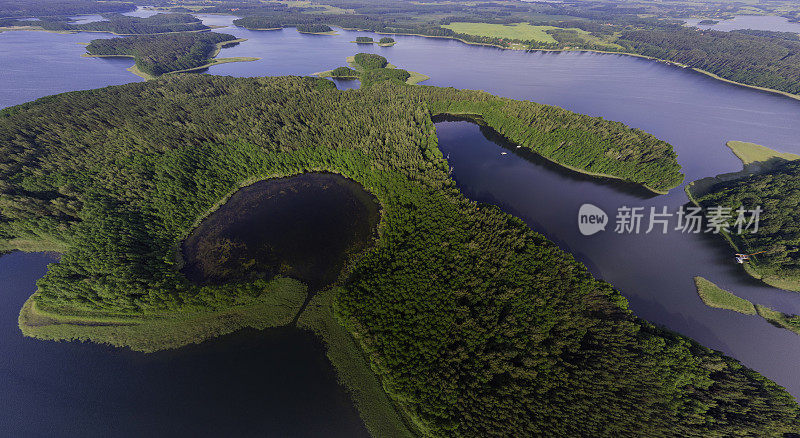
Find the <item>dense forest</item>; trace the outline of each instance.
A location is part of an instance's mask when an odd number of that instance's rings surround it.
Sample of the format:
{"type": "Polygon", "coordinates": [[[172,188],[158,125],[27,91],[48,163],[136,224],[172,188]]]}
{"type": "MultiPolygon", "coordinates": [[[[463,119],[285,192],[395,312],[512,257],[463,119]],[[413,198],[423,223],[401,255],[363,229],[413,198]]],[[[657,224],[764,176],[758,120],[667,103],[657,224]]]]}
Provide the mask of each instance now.
{"type": "Polygon", "coordinates": [[[138,36],[104,39],[94,39],[87,47],[87,52],[92,55],[117,56],[122,55],[134,57],[137,69],[150,75],[155,76],[171,72],[195,68],[207,64],[216,53],[218,46],[237,39],[233,35],[208,32],[201,33],[178,33],[166,35],[148,36],[138,36]]]}
{"type": "Polygon", "coordinates": [[[177,268],[173,250],[200,216],[243,182],[316,170],[332,170],[358,182],[377,197],[383,208],[379,240],[344,274],[333,303],[338,320],[356,337],[386,391],[424,436],[774,436],[799,429],[797,404],[782,388],[730,359],[633,316],[625,300],[613,287],[592,277],[581,264],[519,220],[492,206],[476,204],[459,193],[438,148],[431,115],[438,112],[470,112],[510,137],[527,138],[569,151],[576,156],[594,153],[591,148],[613,145],[610,161],[635,149],[643,160],[659,144],[665,157],[675,159],[667,145],[623,125],[540,105],[498,98],[485,93],[401,84],[390,80],[341,93],[328,80],[296,77],[252,78],[183,75],[159,80],[58,95],[0,111],[0,240],[6,249],[37,240],[67,249],[38,284],[37,306],[51,311],[144,314],[166,310],[217,309],[254,300],[265,288],[259,282],[201,286],[189,282],[177,268]]]}
{"type": "MultiPolygon", "coordinates": [[[[698,200],[703,207],[718,205],[732,208],[733,211],[741,207],[749,210],[759,206],[764,210],[761,214],[757,233],[731,234],[734,243],[745,253],[764,252],[753,257],[752,263],[756,265],[759,274],[800,281],[800,162],[789,161],[766,173],[754,175],[746,178],[717,184],[698,200]]],[[[737,215],[733,213],[732,224],[737,215]]]]}
{"type": "Polygon", "coordinates": [[[327,25],[323,24],[298,24],[296,27],[299,32],[306,33],[323,33],[332,32],[332,28],[327,25]]]}
{"type": "Polygon", "coordinates": [[[731,32],[763,37],[775,38],[784,39],[792,41],[800,41],[800,34],[793,32],[784,32],[763,30],[745,29],[740,29],[738,30],[732,30],[731,32]]]}
{"type": "Polygon", "coordinates": [[[354,62],[361,67],[365,69],[372,69],[383,68],[387,66],[388,62],[386,58],[382,56],[376,54],[364,53],[359,53],[354,56],[354,62]]]}
{"type": "Polygon", "coordinates": [[[34,23],[47,30],[70,31],[109,32],[122,35],[145,34],[155,34],[175,32],[196,31],[208,30],[210,28],[203,24],[201,20],[190,14],[158,14],[145,18],[127,16],[119,14],[108,14],[103,16],[108,20],[79,24],[74,24],[67,20],[60,20],[44,19],[34,23]]]}
{"type": "Polygon", "coordinates": [[[0,17],[10,17],[25,18],[32,17],[65,16],[84,14],[98,14],[114,12],[128,12],[136,9],[135,3],[130,2],[108,1],[80,0],[0,0],[0,17]]]}
{"type": "Polygon", "coordinates": [[[751,85],[775,89],[794,94],[800,93],[800,42],[780,38],[760,37],[737,32],[701,31],[683,28],[658,30],[640,30],[624,32],[618,42],[636,53],[676,62],[711,72],[727,79],[751,85]]]}
{"type": "Polygon", "coordinates": [[[359,73],[355,70],[351,68],[342,66],[336,68],[331,71],[331,77],[346,77],[351,78],[358,77],[359,73]]]}

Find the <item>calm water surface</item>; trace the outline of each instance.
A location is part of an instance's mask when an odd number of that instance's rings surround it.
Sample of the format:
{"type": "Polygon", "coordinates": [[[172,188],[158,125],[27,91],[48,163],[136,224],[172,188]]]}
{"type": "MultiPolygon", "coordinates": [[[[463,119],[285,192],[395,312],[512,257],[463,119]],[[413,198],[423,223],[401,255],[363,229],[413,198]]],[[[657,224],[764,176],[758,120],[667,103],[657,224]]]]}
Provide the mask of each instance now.
{"type": "Polygon", "coordinates": [[[699,23],[702,19],[689,18],[684,20],[687,26],[695,26],[705,30],[709,29],[721,31],[728,31],[742,29],[767,30],[800,33],[800,23],[794,22],[790,22],[787,18],[778,16],[764,16],[744,15],[728,20],[719,20],[719,23],[712,25],[700,25],[699,23]]]}
{"type": "MultiPolygon", "coordinates": [[[[53,343],[21,338],[16,327],[16,314],[51,259],[43,255],[14,254],[0,258],[2,328],[0,350],[6,379],[0,382],[0,397],[13,397],[13,408],[0,415],[0,435],[30,426],[30,418],[37,418],[38,426],[71,431],[102,431],[101,417],[118,422],[120,435],[165,427],[164,433],[174,431],[175,423],[210,425],[198,432],[251,430],[274,436],[308,436],[324,428],[328,435],[350,436],[364,432],[315,340],[290,331],[244,333],[168,354],[148,356],[94,345],[53,343]],[[239,345],[242,353],[233,361],[228,360],[230,345],[239,345]],[[236,396],[249,402],[225,411],[236,396]],[[157,413],[177,407],[179,411],[171,419],[157,413]],[[227,414],[213,420],[208,413],[222,409],[227,414]],[[187,373],[194,383],[169,377],[187,373]],[[305,404],[303,419],[290,415],[305,404]],[[326,409],[306,402],[321,398],[326,409]],[[275,412],[275,424],[262,418],[275,412]],[[81,403],[97,407],[91,414],[81,403]],[[137,417],[140,429],[131,429],[137,417]]],[[[688,181],[741,168],[741,164],[723,145],[733,139],[760,143],[787,152],[800,153],[800,101],[726,84],[683,69],[626,56],[583,53],[527,53],[472,46],[444,39],[398,36],[395,47],[360,46],[350,43],[356,35],[378,37],[371,33],[340,32],[335,36],[302,35],[291,29],[263,32],[230,27],[220,30],[249,40],[222,52],[220,56],[258,56],[260,61],[212,66],[209,73],[235,76],[304,75],[345,65],[344,58],[360,51],[380,53],[397,66],[431,75],[427,84],[485,90],[502,96],[532,100],[622,122],[647,131],[673,144],[688,181]]],[[[704,307],[693,287],[692,276],[701,275],[746,298],[791,313],[800,313],[800,295],[763,286],[746,276],[731,260],[731,250],[714,238],[682,234],[622,236],[607,232],[586,238],[577,233],[576,216],[580,204],[591,201],[613,215],[620,206],[668,207],[671,212],[688,200],[680,188],[665,196],[648,197],[624,187],[570,175],[551,166],[526,161],[486,138],[476,126],[466,122],[438,122],[441,149],[449,153],[458,185],[472,198],[501,205],[571,252],[597,275],[619,287],[637,314],[733,356],[800,396],[800,373],[794,365],[800,357],[800,337],[753,317],[704,307]]],[[[140,80],[125,70],[133,61],[80,58],[81,45],[103,34],[58,35],[39,32],[0,33],[0,105],[9,106],[54,93],[140,80]]],[[[207,24],[230,25],[232,16],[202,15],[207,24]]],[[[358,86],[349,81],[339,87],[358,86]]]]}

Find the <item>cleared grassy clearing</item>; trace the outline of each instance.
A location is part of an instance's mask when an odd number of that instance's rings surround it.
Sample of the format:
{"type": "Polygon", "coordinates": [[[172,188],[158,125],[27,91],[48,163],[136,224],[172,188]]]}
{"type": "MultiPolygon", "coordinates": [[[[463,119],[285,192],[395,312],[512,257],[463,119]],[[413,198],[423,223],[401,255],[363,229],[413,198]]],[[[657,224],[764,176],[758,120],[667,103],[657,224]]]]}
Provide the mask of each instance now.
{"type": "Polygon", "coordinates": [[[791,153],[779,152],[758,144],[739,141],[729,141],[726,144],[741,161],[745,165],[751,164],[757,162],[765,162],[776,158],[784,160],[793,160],[800,159],[800,155],[791,153]]]}
{"type": "Polygon", "coordinates": [[[748,315],[758,315],[777,327],[786,329],[800,335],[800,316],[786,314],[763,305],[753,305],[753,303],[719,287],[710,281],[698,276],[694,278],[698,294],[706,305],[710,307],[729,310],[748,315]]]}
{"type": "Polygon", "coordinates": [[[710,307],[725,309],[734,311],[745,314],[752,315],[756,315],[756,307],[749,301],[739,297],[730,292],[725,290],[708,280],[698,276],[694,278],[698,294],[705,304],[710,307]]]}
{"type": "Polygon", "coordinates": [[[455,22],[441,27],[450,29],[455,32],[478,36],[525,40],[533,40],[546,43],[556,43],[557,41],[550,35],[544,31],[558,28],[551,26],[535,26],[525,23],[519,23],[506,25],[500,24],[477,23],[455,22]]]}

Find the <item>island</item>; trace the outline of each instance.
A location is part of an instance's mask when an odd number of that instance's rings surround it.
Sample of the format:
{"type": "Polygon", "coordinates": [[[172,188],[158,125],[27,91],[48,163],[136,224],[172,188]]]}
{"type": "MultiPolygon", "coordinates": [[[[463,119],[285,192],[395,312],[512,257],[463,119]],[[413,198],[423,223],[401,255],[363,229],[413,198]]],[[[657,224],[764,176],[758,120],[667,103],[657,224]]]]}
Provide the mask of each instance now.
{"type": "Polygon", "coordinates": [[[137,75],[149,80],[165,74],[174,73],[199,71],[214,65],[232,62],[255,61],[261,58],[247,57],[215,58],[223,48],[238,44],[247,39],[238,39],[232,35],[209,32],[197,33],[186,32],[165,35],[141,36],[92,40],[86,49],[87,53],[83,56],[94,57],[132,57],[136,63],[128,70],[137,75]]]}
{"type": "MultiPolygon", "coordinates": [[[[651,135],[618,123],[550,106],[498,97],[484,92],[406,84],[388,75],[354,90],[340,91],[328,80],[309,77],[236,78],[207,75],[175,75],[149,81],[57,95],[0,111],[0,250],[45,249],[61,252],[60,262],[52,264],[19,316],[22,333],[44,339],[81,339],[152,351],[198,341],[241,328],[291,324],[317,333],[373,436],[526,436],[541,430],[559,436],[648,433],[667,436],[779,435],[799,430],[797,403],[782,388],[730,358],[636,317],[619,291],[592,276],[576,259],[500,207],[474,202],[459,191],[438,146],[433,117],[444,114],[471,115],[515,143],[565,165],[614,176],[665,191],[683,180],[671,146],[651,135]],[[239,192],[260,182],[296,184],[295,176],[333,173],[369,194],[363,203],[378,205],[373,238],[351,253],[333,280],[307,284],[290,275],[299,266],[271,252],[241,256],[262,275],[216,276],[208,281],[187,274],[190,266],[207,267],[201,254],[223,254],[240,261],[240,239],[217,226],[215,213],[239,201],[239,192]]],[[[367,70],[386,68],[382,60],[363,56],[353,60],[367,70]]],[[[314,214],[325,213],[341,203],[313,204],[314,214]]]]}
{"type": "Polygon", "coordinates": [[[121,36],[134,35],[148,35],[167,34],[181,32],[201,32],[210,30],[212,27],[204,25],[201,20],[191,14],[167,13],[160,13],[144,18],[115,14],[103,14],[103,20],[79,24],[74,23],[71,19],[47,16],[35,21],[7,20],[0,21],[0,28],[7,30],[41,30],[64,33],[87,32],[103,32],[121,36]]]}
{"type": "Polygon", "coordinates": [[[326,35],[335,35],[336,33],[332,28],[326,25],[322,24],[297,24],[296,28],[298,32],[307,34],[326,35]]]}
{"type": "MultiPolygon", "coordinates": [[[[730,244],[736,257],[748,274],[772,286],[800,292],[800,237],[796,224],[800,222],[800,212],[797,207],[800,194],[800,155],[777,152],[763,146],[747,142],[731,141],[726,144],[744,164],[743,170],[697,181],[687,185],[685,189],[691,201],[702,209],[707,219],[713,213],[708,209],[717,206],[730,209],[731,217],[727,219],[729,230],[721,230],[720,234],[730,244]],[[751,229],[741,233],[734,225],[738,216],[736,212],[740,208],[750,211],[761,207],[758,231],[751,229]]],[[[735,261],[732,253],[731,262],[735,261]]]]}
{"type": "Polygon", "coordinates": [[[397,43],[393,38],[389,37],[383,37],[378,41],[374,41],[372,37],[357,37],[356,40],[350,42],[361,44],[376,44],[382,47],[387,47],[392,46],[397,43]]]}
{"type": "Polygon", "coordinates": [[[707,279],[698,276],[694,278],[698,294],[704,303],[709,307],[723,309],[733,311],[747,315],[756,315],[761,317],[775,326],[781,328],[791,331],[796,334],[800,334],[800,316],[786,314],[762,305],[755,305],[751,302],[721,288],[707,279]]]}
{"type": "Polygon", "coordinates": [[[718,20],[708,19],[704,19],[698,22],[699,25],[715,25],[719,23],[719,21],[718,20]]]}
{"type": "Polygon", "coordinates": [[[346,59],[350,67],[338,67],[332,70],[315,73],[313,75],[320,77],[327,77],[353,79],[358,79],[367,84],[377,81],[381,81],[390,78],[412,85],[428,80],[430,77],[421,73],[400,69],[389,63],[385,57],[376,54],[360,53],[346,59]]]}

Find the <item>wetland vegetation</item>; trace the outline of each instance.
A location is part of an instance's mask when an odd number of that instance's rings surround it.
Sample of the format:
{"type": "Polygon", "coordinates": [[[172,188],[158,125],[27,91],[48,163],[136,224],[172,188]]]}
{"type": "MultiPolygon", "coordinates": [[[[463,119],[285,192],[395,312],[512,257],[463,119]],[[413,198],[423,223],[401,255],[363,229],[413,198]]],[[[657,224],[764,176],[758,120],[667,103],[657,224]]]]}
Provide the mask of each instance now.
{"type": "Polygon", "coordinates": [[[729,310],[748,315],[758,315],[775,326],[786,329],[800,335],[800,316],[786,314],[762,305],[755,305],[751,302],[721,288],[712,282],[701,277],[694,278],[698,294],[705,304],[710,307],[729,310]]]}

